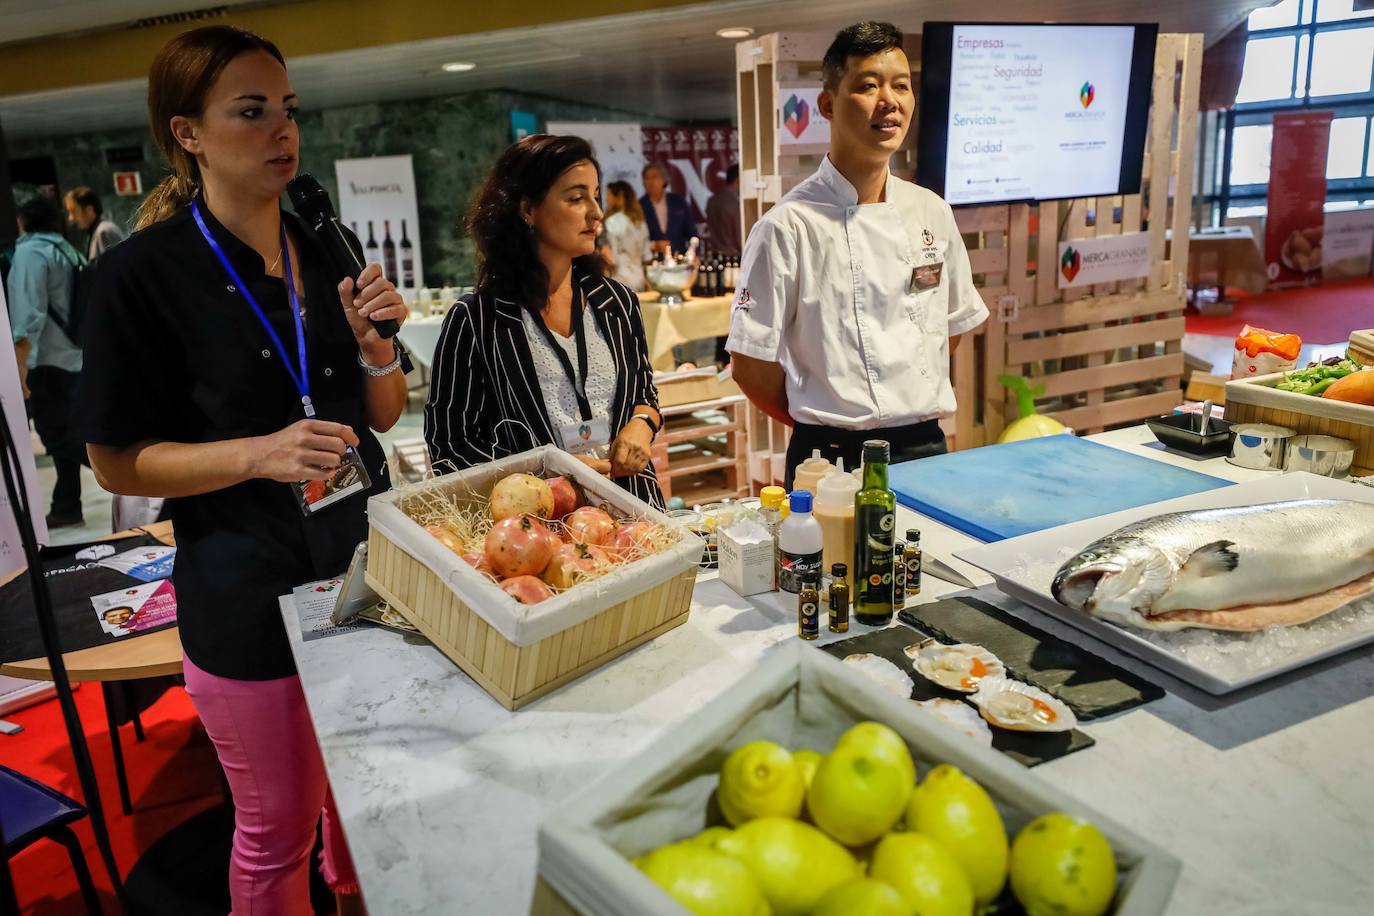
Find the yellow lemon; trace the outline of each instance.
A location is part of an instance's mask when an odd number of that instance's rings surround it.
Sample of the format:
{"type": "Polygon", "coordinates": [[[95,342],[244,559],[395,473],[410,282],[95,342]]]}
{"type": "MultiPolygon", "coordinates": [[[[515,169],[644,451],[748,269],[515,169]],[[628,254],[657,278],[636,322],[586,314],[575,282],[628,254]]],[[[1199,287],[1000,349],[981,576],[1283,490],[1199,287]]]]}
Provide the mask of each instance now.
{"type": "Polygon", "coordinates": [[[722,813],[730,824],[737,827],[755,818],[774,816],[795,818],[800,815],[805,792],[802,774],[787,750],[772,742],[756,741],[739,747],[728,756],[721,769],[718,799],[722,813]]]}
{"type": "Polygon", "coordinates": [[[814,750],[800,749],[792,752],[793,761],[800,769],[805,787],[809,788],[816,769],[823,756],[814,750]]]}
{"type": "Polygon", "coordinates": [[[717,842],[717,849],[741,862],[754,877],[775,916],[801,916],[810,912],[825,893],[859,874],[857,863],[848,851],[812,826],[796,820],[776,817],[751,820],[717,842]]]}
{"type": "Polygon", "coordinates": [[[729,828],[718,826],[707,828],[700,833],[684,842],[709,849],[715,849],[718,842],[722,837],[729,836],[732,832],[729,828]]]}
{"type": "Polygon", "coordinates": [[[1008,838],[999,812],[983,788],[956,768],[948,764],[935,767],[914,791],[906,813],[907,829],[935,838],[958,860],[971,882],[979,906],[992,902],[1001,891],[1006,879],[1008,864],[1008,838]]]}
{"type": "Polygon", "coordinates": [[[905,812],[915,781],[914,764],[904,741],[891,729],[878,723],[862,723],[850,729],[818,766],[807,793],[807,808],[816,824],[832,837],[848,846],[860,846],[876,840],[895,826],[905,812]]]}
{"type": "Polygon", "coordinates": [[[892,886],[913,910],[923,916],[970,916],[974,911],[973,890],[959,862],[937,841],[920,833],[892,833],[882,839],[875,850],[869,869],[869,876],[892,886]]]}
{"type": "Polygon", "coordinates": [[[723,854],[688,843],[676,843],[658,849],[634,861],[635,866],[685,908],[697,916],[771,916],[769,907],[755,879],[741,863],[723,854]]]}
{"type": "Polygon", "coordinates": [[[1010,861],[1012,890],[1030,916],[1097,916],[1108,910],[1115,892],[1117,868],[1110,844],[1094,825],[1064,813],[1053,813],[1039,817],[1024,828],[1012,844],[1010,861]]]}
{"type": "Polygon", "coordinates": [[[913,911],[898,892],[889,885],[871,878],[859,878],[833,888],[820,901],[812,916],[913,916],[913,911]]]}

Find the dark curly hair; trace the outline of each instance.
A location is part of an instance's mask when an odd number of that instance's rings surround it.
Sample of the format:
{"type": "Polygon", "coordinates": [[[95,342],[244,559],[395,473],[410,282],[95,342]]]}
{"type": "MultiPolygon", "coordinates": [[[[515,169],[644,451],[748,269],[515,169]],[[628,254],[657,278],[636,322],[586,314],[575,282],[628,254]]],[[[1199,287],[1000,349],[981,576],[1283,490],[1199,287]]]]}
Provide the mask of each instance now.
{"type": "MultiPolygon", "coordinates": [[[[525,137],[505,150],[474,197],[464,224],[477,252],[477,290],[506,298],[538,312],[548,299],[548,271],[538,257],[536,238],[522,217],[521,204],[539,205],[562,173],[585,161],[595,166],[599,178],[601,171],[588,142],[579,137],[538,134],[525,137]]],[[[573,271],[600,277],[605,271],[604,261],[598,253],[576,258],[573,271]]]]}

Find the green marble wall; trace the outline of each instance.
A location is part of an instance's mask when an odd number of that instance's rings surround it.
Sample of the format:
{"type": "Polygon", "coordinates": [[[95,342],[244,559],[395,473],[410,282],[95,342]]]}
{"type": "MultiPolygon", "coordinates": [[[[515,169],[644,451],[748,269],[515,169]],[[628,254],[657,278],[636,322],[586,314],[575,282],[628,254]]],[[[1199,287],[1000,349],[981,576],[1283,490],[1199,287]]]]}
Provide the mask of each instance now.
{"type": "MultiPolygon", "coordinates": [[[[426,282],[433,287],[449,283],[470,285],[474,276],[472,249],[460,226],[469,199],[492,163],[510,141],[510,111],[534,112],[542,126],[547,120],[636,121],[653,127],[667,124],[665,120],[593,106],[505,91],[493,91],[453,96],[332,108],[301,114],[301,169],[314,174],[337,199],[333,164],[336,159],[403,154],[413,155],[426,282]]],[[[53,156],[63,190],[86,183],[101,193],[107,213],[122,224],[130,225],[140,200],[113,196],[112,171],[140,169],[145,189],[151,189],[166,170],[146,128],[128,129],[41,139],[9,140],[10,159],[53,156]],[[141,165],[107,166],[103,150],[142,144],[146,161],[141,165]]]]}

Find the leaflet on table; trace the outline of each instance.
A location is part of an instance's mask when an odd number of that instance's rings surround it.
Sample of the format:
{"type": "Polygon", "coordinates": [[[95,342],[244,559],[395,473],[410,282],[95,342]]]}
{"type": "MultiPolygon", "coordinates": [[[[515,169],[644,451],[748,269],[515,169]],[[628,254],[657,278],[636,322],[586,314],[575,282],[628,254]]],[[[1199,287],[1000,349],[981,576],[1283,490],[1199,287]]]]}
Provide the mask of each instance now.
{"type": "Polygon", "coordinates": [[[361,629],[359,625],[337,625],[331,621],[338,591],[343,584],[343,578],[334,578],[298,586],[293,589],[293,602],[297,612],[303,641],[308,641],[361,629]]]}
{"type": "Polygon", "coordinates": [[[131,588],[94,596],[90,599],[102,629],[108,634],[119,637],[135,634],[175,623],[177,618],[177,607],[173,584],[168,580],[158,580],[131,588]]]}
{"type": "Polygon", "coordinates": [[[176,548],[171,546],[154,545],[131,550],[101,559],[97,565],[114,570],[145,582],[171,578],[173,570],[176,548]]]}

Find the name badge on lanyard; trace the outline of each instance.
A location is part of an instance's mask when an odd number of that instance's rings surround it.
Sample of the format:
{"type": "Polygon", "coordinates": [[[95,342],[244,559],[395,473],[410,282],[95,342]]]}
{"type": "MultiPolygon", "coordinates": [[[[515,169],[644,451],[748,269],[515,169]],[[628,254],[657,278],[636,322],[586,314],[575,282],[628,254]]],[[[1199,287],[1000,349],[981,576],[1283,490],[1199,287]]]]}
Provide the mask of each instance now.
{"type": "Polygon", "coordinates": [[[557,342],[540,314],[536,314],[538,326],[571,382],[578,407],[579,419],[560,425],[559,432],[565,451],[574,454],[589,454],[609,444],[610,434],[608,417],[595,417],[585,390],[588,374],[588,355],[583,322],[583,309],[580,290],[574,285],[571,321],[578,361],[576,373],[565,350],[557,342]]]}
{"type": "MultiPolygon", "coordinates": [[[[284,266],[285,280],[291,307],[297,346],[298,366],[293,365],[281,340],[252,294],[206,225],[197,201],[192,201],[193,216],[204,238],[228,274],[234,286],[248,303],[275,346],[300,396],[305,418],[314,419],[316,414],[310,397],[305,338],[299,301],[295,288],[284,223],[281,228],[280,241],[284,266]]],[[[348,497],[371,488],[371,482],[359,455],[351,446],[342,457],[340,466],[329,479],[303,481],[290,484],[302,512],[308,516],[348,497]]]]}

